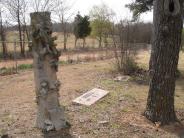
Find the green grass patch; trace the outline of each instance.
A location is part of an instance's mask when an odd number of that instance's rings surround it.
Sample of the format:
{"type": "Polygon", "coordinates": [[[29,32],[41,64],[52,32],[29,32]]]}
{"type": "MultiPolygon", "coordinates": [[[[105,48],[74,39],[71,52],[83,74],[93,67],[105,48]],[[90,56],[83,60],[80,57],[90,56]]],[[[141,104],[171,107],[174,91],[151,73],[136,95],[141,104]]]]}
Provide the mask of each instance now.
{"type": "Polygon", "coordinates": [[[18,70],[23,70],[32,69],[33,68],[33,64],[22,64],[18,66],[18,70]]]}
{"type": "Polygon", "coordinates": [[[59,65],[66,65],[70,63],[66,61],[59,61],[59,65]]]}
{"type": "Polygon", "coordinates": [[[111,128],[116,129],[122,128],[121,127],[121,125],[117,123],[111,123],[110,127],[111,125],[111,128]]]}
{"type": "MultiPolygon", "coordinates": [[[[14,67],[8,67],[10,68],[2,67],[4,68],[0,68],[0,75],[2,76],[16,74],[17,72],[16,73],[16,68],[14,67]]],[[[17,69],[20,70],[26,70],[33,69],[33,64],[21,64],[17,66],[17,69]]],[[[69,62],[65,61],[59,61],[59,65],[64,65],[71,64],[69,62]]]]}

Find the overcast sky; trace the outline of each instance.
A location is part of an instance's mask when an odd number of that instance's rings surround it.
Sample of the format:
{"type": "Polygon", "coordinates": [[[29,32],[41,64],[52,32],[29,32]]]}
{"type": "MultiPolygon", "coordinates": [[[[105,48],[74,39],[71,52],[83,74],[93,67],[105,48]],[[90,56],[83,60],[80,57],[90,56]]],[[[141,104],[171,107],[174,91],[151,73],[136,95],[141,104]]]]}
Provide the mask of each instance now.
{"type": "MultiPolygon", "coordinates": [[[[127,19],[131,20],[132,18],[132,14],[129,10],[129,9],[125,7],[125,5],[130,3],[135,0],[66,0],[66,5],[72,8],[71,9],[71,10],[67,12],[67,14],[65,18],[66,18],[70,19],[67,21],[73,21],[73,19],[78,12],[80,12],[81,15],[89,15],[89,11],[93,8],[92,7],[96,5],[96,6],[100,5],[105,4],[111,9],[115,12],[116,16],[114,19],[115,22],[117,22],[124,19],[127,19]]],[[[148,12],[148,13],[143,14],[140,19],[140,21],[148,22],[152,22],[153,14],[152,12],[148,12]]],[[[14,24],[14,21],[10,21],[8,20],[12,17],[10,16],[9,18],[9,12],[5,11],[3,15],[4,19],[7,20],[13,24],[14,24]]],[[[52,18],[53,22],[57,22],[59,21],[57,17],[58,17],[56,12],[52,12],[52,18]]],[[[28,8],[26,19],[29,24],[30,20],[30,16],[29,13],[34,11],[33,10],[32,8],[30,9],[28,8]]],[[[32,0],[26,0],[29,1],[34,1],[32,0]]]]}
{"type": "MultiPolygon", "coordinates": [[[[95,5],[99,5],[103,3],[105,3],[107,5],[116,13],[117,17],[118,20],[126,18],[131,18],[131,14],[132,15],[128,9],[124,7],[126,6],[125,5],[131,2],[133,0],[74,0],[74,4],[73,9],[76,13],[78,11],[83,15],[87,15],[92,7],[95,5]]],[[[148,12],[150,13],[146,13],[141,16],[141,19],[142,21],[151,22],[153,17],[152,14],[152,12],[148,12]]]]}

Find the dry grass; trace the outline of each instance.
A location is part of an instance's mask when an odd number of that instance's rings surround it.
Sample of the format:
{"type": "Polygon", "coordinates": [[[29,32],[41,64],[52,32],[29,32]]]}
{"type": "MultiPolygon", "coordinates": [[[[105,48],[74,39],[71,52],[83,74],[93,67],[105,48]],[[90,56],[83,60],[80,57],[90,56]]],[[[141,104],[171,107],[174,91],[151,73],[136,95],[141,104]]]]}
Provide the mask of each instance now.
{"type": "MultiPolygon", "coordinates": [[[[147,94],[149,87],[148,85],[142,85],[138,84],[132,79],[126,82],[118,82],[114,81],[114,77],[118,75],[118,73],[114,73],[113,60],[107,60],[103,61],[99,61],[74,65],[61,66],[58,75],[59,79],[62,80],[62,87],[60,91],[61,96],[60,99],[61,103],[66,107],[66,113],[72,126],[71,132],[76,136],[80,136],[82,138],[126,138],[139,137],[154,138],[158,137],[165,138],[177,138],[184,132],[180,125],[176,124],[162,128],[158,127],[146,120],[142,114],[146,105],[147,94]],[[94,88],[95,86],[109,91],[111,93],[91,107],[80,106],[72,104],[72,99],[73,99],[90,89],[94,88]],[[107,121],[107,124],[101,124],[100,121],[107,121]]],[[[35,94],[34,89],[34,80],[32,71],[27,71],[14,76],[2,77],[0,83],[0,125],[1,131],[7,131],[8,134],[14,137],[39,138],[43,137],[39,131],[34,126],[36,115],[36,105],[34,101],[35,94]]],[[[176,91],[175,105],[178,117],[184,125],[184,78],[180,78],[177,82],[176,91]]],[[[138,54],[137,62],[146,68],[149,61],[149,53],[144,51],[143,51],[138,54]]],[[[180,70],[184,73],[184,55],[182,52],[179,66],[180,70]]]]}
{"type": "MultiPolygon", "coordinates": [[[[62,53],[61,58],[60,56],[60,61],[65,62],[71,62],[69,61],[75,62],[79,62],[94,61],[106,59],[109,59],[113,57],[113,52],[108,50],[108,52],[106,51],[90,51],[78,53],[62,53]]],[[[5,60],[1,61],[0,59],[0,69],[3,68],[12,68],[16,66],[16,61],[18,66],[24,64],[32,64],[33,60],[31,59],[19,59],[15,61],[15,60],[5,60]]]]}
{"type": "MultiPolygon", "coordinates": [[[[14,50],[14,41],[19,41],[18,34],[18,32],[14,31],[12,31],[7,33],[7,41],[11,43],[7,43],[7,48],[9,52],[15,51],[14,50]]],[[[59,49],[63,49],[64,48],[63,45],[63,34],[61,33],[55,32],[54,31],[53,36],[56,36],[57,38],[56,42],[57,46],[59,49]]],[[[86,42],[86,47],[91,48],[97,48],[98,46],[98,41],[96,39],[89,37],[87,37],[86,42]]],[[[75,38],[73,34],[69,34],[69,36],[67,42],[67,49],[74,49],[75,42],[75,38]]],[[[83,46],[83,40],[78,40],[77,45],[78,48],[83,46]]],[[[17,51],[20,51],[20,48],[18,42],[17,45],[17,51]]],[[[27,52],[28,48],[28,43],[26,43],[25,49],[27,52]]],[[[0,50],[1,52],[1,48],[0,50]]]]}

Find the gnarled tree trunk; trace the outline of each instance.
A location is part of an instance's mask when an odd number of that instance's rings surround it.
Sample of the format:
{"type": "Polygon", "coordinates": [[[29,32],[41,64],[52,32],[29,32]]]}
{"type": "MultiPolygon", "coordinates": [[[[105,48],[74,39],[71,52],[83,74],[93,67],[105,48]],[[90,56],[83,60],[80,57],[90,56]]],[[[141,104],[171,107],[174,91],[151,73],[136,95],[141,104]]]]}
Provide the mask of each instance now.
{"type": "MultiPolygon", "coordinates": [[[[60,83],[58,79],[57,78],[56,74],[58,67],[58,62],[60,54],[60,53],[56,48],[55,44],[54,43],[55,38],[52,38],[51,33],[52,35],[52,27],[50,17],[50,13],[48,12],[37,12],[31,14],[31,20],[32,36],[33,48],[32,46],[34,61],[34,71],[36,90],[37,102],[38,106],[37,119],[36,123],[37,127],[45,131],[46,132],[56,132],[65,129],[69,127],[67,121],[65,120],[64,113],[64,107],[60,106],[58,96],[59,98],[59,91],[60,83]]],[[[57,136],[52,136],[55,137],[57,136]]]]}
{"type": "Polygon", "coordinates": [[[149,119],[154,122],[161,122],[162,125],[172,122],[176,121],[176,116],[174,106],[175,85],[176,77],[176,72],[178,64],[179,57],[179,53],[181,45],[182,22],[182,12],[183,4],[182,6],[183,0],[155,0],[154,5],[154,36],[151,56],[150,63],[150,76],[151,78],[149,94],[147,102],[147,108],[146,106],[145,116],[149,119]]]}

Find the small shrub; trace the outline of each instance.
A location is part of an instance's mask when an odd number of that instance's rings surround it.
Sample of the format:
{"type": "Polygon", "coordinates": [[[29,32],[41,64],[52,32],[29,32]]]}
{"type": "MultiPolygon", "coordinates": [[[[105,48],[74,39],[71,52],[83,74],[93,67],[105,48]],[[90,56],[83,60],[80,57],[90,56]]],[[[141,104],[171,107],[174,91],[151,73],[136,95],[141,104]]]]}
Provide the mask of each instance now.
{"type": "Polygon", "coordinates": [[[130,58],[126,58],[123,62],[121,67],[120,70],[121,71],[126,75],[131,75],[135,73],[139,68],[137,65],[137,63],[133,60],[135,59],[128,57],[130,58]]]}
{"type": "Polygon", "coordinates": [[[76,62],[72,59],[68,59],[67,63],[70,64],[72,64],[76,62]]]}
{"type": "Polygon", "coordinates": [[[92,61],[93,58],[90,56],[85,56],[84,59],[85,62],[89,62],[92,61]]]}
{"type": "Polygon", "coordinates": [[[66,61],[59,61],[59,65],[65,65],[69,63],[66,61]]]}
{"type": "Polygon", "coordinates": [[[4,68],[0,68],[0,76],[11,75],[11,74],[15,74],[16,72],[15,68],[10,68],[2,67],[4,68]]]}
{"type": "Polygon", "coordinates": [[[86,52],[90,51],[91,48],[86,46],[87,47],[81,47],[81,45],[79,45],[79,47],[78,45],[76,49],[79,51],[86,52]]]}

